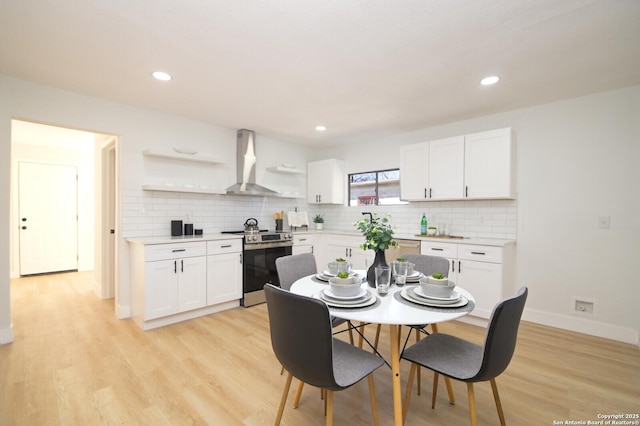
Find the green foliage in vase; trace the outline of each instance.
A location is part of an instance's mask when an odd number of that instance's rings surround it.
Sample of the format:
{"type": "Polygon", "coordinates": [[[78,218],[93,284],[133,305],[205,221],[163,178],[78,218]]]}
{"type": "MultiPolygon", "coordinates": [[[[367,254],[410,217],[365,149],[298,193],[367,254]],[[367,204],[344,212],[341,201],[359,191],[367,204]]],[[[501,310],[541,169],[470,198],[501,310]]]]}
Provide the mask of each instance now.
{"type": "Polygon", "coordinates": [[[371,220],[364,218],[354,223],[354,226],[362,233],[365,238],[365,242],[359,246],[361,249],[366,250],[383,251],[390,247],[397,247],[398,243],[393,238],[394,230],[390,223],[390,215],[388,214],[382,218],[378,217],[378,213],[373,213],[371,220]]]}

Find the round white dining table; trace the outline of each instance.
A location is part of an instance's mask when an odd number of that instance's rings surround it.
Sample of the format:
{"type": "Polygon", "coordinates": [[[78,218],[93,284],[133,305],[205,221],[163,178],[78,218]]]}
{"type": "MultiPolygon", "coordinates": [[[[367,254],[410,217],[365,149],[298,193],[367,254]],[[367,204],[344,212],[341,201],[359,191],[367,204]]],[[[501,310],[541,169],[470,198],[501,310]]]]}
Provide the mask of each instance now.
{"type": "MultiPolygon", "coordinates": [[[[354,322],[381,324],[387,324],[390,328],[391,365],[392,373],[394,408],[394,423],[398,426],[403,425],[400,371],[400,353],[399,328],[403,325],[436,324],[460,318],[470,313],[472,309],[461,309],[431,308],[397,300],[395,294],[412,285],[398,286],[392,284],[387,295],[379,296],[374,288],[369,287],[367,282],[363,282],[362,288],[367,288],[375,294],[379,301],[370,306],[359,308],[338,308],[327,305],[332,316],[354,322]]],[[[328,287],[328,283],[321,280],[314,275],[310,275],[297,280],[290,289],[291,293],[318,298],[320,292],[328,287]]],[[[475,303],[473,296],[469,292],[457,286],[455,290],[471,302],[475,303]]],[[[354,271],[363,277],[366,271],[354,271]]]]}

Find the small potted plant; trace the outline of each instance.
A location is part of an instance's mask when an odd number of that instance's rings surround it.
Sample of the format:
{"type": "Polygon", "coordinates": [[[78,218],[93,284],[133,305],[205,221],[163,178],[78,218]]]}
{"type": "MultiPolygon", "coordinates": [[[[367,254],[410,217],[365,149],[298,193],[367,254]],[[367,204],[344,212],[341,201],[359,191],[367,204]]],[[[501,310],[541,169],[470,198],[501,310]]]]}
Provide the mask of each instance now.
{"type": "Polygon", "coordinates": [[[322,230],[323,228],[324,219],[322,214],[317,214],[313,217],[313,221],[315,224],[315,229],[318,230],[322,230]]]}
{"type": "Polygon", "coordinates": [[[431,284],[444,285],[448,285],[448,277],[447,277],[440,273],[436,273],[432,274],[427,277],[427,282],[431,284]]]}

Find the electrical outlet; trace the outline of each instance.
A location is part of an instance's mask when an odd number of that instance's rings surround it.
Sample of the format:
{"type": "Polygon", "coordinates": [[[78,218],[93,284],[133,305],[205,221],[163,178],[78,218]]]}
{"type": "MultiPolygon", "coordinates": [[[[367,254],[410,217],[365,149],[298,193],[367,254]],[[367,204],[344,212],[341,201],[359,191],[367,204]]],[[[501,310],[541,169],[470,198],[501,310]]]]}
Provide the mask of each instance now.
{"type": "Polygon", "coordinates": [[[610,229],[610,216],[600,216],[598,219],[598,228],[601,229],[610,229]]]}
{"type": "Polygon", "coordinates": [[[596,316],[596,301],[592,299],[572,297],[572,304],[571,309],[573,313],[584,315],[592,316],[596,316]]]}

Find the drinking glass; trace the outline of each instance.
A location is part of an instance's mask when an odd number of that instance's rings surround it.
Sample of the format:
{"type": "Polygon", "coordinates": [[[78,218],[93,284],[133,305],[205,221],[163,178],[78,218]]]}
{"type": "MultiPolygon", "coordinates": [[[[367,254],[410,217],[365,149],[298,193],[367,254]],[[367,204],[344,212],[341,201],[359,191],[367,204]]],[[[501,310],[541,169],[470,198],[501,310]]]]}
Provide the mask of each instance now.
{"type": "Polygon", "coordinates": [[[351,273],[352,264],[348,262],[337,262],[338,273],[343,272],[351,273]]]}
{"type": "Polygon", "coordinates": [[[395,283],[400,286],[404,285],[406,282],[407,273],[408,269],[408,262],[394,262],[393,266],[394,268],[395,279],[395,283]]]}
{"type": "Polygon", "coordinates": [[[337,275],[338,271],[338,262],[333,261],[328,263],[328,269],[329,273],[333,275],[337,275]]]}
{"type": "Polygon", "coordinates": [[[389,290],[391,275],[391,269],[387,266],[375,266],[375,277],[376,287],[379,295],[383,296],[387,294],[389,290]]]}

